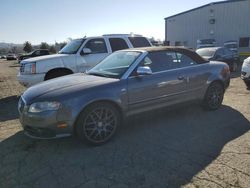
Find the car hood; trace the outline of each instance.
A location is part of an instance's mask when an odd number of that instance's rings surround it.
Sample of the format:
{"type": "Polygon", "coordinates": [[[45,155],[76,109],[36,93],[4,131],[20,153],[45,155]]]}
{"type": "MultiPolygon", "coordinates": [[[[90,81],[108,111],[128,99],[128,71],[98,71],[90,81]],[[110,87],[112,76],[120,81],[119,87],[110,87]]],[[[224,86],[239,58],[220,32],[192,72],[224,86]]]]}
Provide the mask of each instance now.
{"type": "Polygon", "coordinates": [[[66,91],[84,90],[89,88],[98,86],[110,83],[120,81],[117,79],[101,77],[97,76],[87,75],[83,73],[76,73],[78,74],[74,74],[57,78],[55,79],[49,80],[33,86],[29,88],[24,92],[23,97],[27,103],[27,104],[31,103],[37,98],[46,94],[58,92],[62,94],[66,93],[66,91]]]}
{"type": "Polygon", "coordinates": [[[35,57],[23,60],[22,63],[28,63],[40,61],[43,61],[55,59],[63,57],[70,56],[69,54],[55,54],[51,55],[48,55],[35,57]]]}

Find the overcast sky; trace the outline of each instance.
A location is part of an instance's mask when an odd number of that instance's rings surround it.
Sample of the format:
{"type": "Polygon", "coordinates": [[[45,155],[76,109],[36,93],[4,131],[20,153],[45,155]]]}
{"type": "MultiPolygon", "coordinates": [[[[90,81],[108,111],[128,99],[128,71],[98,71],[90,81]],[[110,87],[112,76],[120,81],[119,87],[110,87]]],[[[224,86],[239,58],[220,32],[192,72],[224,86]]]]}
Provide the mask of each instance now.
{"type": "Polygon", "coordinates": [[[60,42],[65,41],[68,37],[77,38],[85,36],[96,36],[104,34],[117,33],[129,33],[142,34],[148,37],[153,37],[156,39],[164,39],[164,18],[211,2],[210,0],[184,0],[180,1],[166,0],[80,0],[0,0],[0,17],[1,21],[0,30],[0,42],[5,42],[22,43],[29,40],[32,44],[39,44],[42,42],[54,43],[55,41],[60,42]]]}

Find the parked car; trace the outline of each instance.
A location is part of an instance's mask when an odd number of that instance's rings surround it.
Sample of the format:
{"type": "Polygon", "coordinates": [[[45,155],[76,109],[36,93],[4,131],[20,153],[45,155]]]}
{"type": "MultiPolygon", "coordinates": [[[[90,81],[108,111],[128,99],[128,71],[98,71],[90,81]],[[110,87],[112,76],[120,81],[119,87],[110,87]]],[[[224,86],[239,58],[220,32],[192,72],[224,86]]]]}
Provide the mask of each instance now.
{"type": "Polygon", "coordinates": [[[207,48],[197,49],[196,52],[205,59],[207,60],[216,61],[221,61],[227,63],[229,66],[231,71],[233,72],[237,71],[239,61],[239,57],[236,56],[235,53],[228,49],[223,47],[209,47],[211,48],[207,48]]]}
{"type": "Polygon", "coordinates": [[[6,56],[5,55],[1,55],[0,58],[1,59],[6,59],[6,56]]]}
{"type": "Polygon", "coordinates": [[[232,51],[236,54],[238,54],[238,41],[228,41],[224,42],[224,47],[227,48],[232,51]]]}
{"type": "Polygon", "coordinates": [[[58,54],[40,57],[28,59],[21,62],[20,72],[19,72],[17,77],[20,84],[28,87],[43,81],[62,76],[74,73],[80,72],[84,72],[94,66],[110,54],[118,50],[136,47],[143,47],[152,46],[148,39],[139,35],[124,35],[120,34],[116,35],[112,35],[105,35],[98,37],[91,37],[79,39],[74,40],[67,44],[58,54]]]}
{"type": "Polygon", "coordinates": [[[244,81],[248,89],[249,88],[250,90],[250,57],[246,58],[248,59],[245,59],[242,66],[241,75],[242,80],[244,81]]]}
{"type": "Polygon", "coordinates": [[[17,58],[15,54],[7,54],[6,59],[9,60],[17,60],[17,58]]]}
{"type": "Polygon", "coordinates": [[[197,42],[197,48],[196,46],[197,49],[211,47],[215,47],[216,45],[216,40],[214,39],[198,39],[197,42]]]}
{"type": "Polygon", "coordinates": [[[49,52],[49,50],[45,49],[38,49],[36,50],[35,50],[27,54],[21,55],[19,56],[18,60],[19,64],[22,60],[34,57],[42,56],[51,54],[49,52]]]}
{"type": "Polygon", "coordinates": [[[93,68],[85,73],[74,74],[51,80],[38,84],[27,89],[21,97],[18,104],[18,108],[20,115],[20,121],[26,134],[32,137],[39,138],[55,138],[75,134],[80,138],[92,144],[101,144],[106,142],[113,136],[120,125],[123,118],[135,114],[193,100],[200,101],[206,109],[215,110],[221,106],[225,90],[229,86],[230,78],[230,73],[228,65],[222,62],[218,62],[206,61],[194,52],[188,49],[164,47],[151,47],[149,48],[128,49],[113,53],[93,68]]]}

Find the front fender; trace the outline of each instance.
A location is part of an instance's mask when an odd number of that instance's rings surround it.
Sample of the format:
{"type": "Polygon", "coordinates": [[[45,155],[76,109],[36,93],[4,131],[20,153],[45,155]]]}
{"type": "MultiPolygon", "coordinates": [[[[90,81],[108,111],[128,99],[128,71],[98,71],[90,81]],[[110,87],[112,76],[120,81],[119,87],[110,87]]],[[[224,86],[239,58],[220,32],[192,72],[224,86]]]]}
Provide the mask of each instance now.
{"type": "Polygon", "coordinates": [[[75,62],[76,60],[74,55],[67,55],[69,56],[64,56],[55,58],[40,60],[36,61],[36,69],[37,73],[46,73],[51,70],[53,69],[62,68],[67,68],[71,70],[73,72],[77,72],[75,62]]]}

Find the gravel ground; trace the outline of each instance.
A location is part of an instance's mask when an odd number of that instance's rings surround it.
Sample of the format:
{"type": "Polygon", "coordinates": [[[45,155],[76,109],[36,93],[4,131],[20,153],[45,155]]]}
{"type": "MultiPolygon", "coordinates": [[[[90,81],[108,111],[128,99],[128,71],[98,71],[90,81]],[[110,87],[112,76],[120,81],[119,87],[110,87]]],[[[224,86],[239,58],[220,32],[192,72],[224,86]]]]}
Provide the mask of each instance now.
{"type": "Polygon", "coordinates": [[[168,187],[239,187],[249,188],[250,182],[250,94],[239,77],[239,73],[232,75],[230,88],[226,92],[223,105],[219,110],[211,112],[205,111],[197,104],[156,111],[132,117],[127,121],[115,138],[105,145],[97,147],[91,147],[72,137],[54,140],[33,140],[24,135],[18,119],[17,104],[18,98],[25,88],[19,85],[16,80],[17,68],[13,61],[0,60],[0,184],[0,188],[15,187],[75,187],[106,188],[149,187],[155,188],[168,187]]]}

